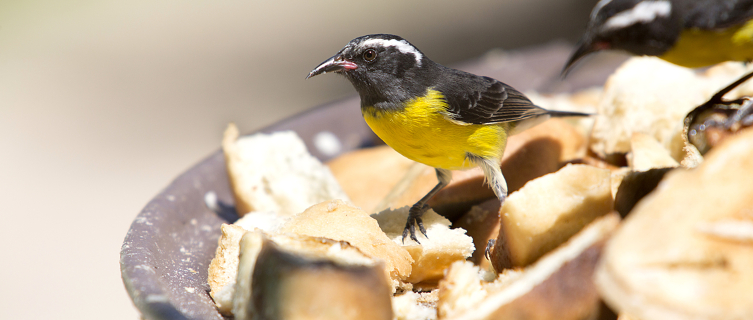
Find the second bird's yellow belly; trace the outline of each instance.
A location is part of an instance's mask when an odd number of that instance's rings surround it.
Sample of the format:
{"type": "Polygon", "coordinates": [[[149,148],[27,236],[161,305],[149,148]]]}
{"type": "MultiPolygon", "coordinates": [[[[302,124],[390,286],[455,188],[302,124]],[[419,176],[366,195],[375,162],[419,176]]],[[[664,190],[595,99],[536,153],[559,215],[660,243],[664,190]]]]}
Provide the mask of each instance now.
{"type": "Polygon", "coordinates": [[[704,30],[692,29],[684,31],[671,50],[659,57],[665,60],[683,66],[693,68],[707,66],[727,61],[749,61],[753,60],[753,22],[750,21],[741,25],[721,30],[704,30]]]}
{"type": "Polygon", "coordinates": [[[432,167],[451,170],[466,169],[476,166],[466,158],[470,154],[487,159],[500,160],[506,143],[508,123],[486,125],[462,124],[449,120],[446,115],[447,105],[441,94],[434,90],[429,90],[426,96],[409,101],[404,109],[398,111],[394,110],[383,110],[372,107],[363,107],[362,112],[365,120],[374,132],[386,143],[405,157],[432,167]]]}

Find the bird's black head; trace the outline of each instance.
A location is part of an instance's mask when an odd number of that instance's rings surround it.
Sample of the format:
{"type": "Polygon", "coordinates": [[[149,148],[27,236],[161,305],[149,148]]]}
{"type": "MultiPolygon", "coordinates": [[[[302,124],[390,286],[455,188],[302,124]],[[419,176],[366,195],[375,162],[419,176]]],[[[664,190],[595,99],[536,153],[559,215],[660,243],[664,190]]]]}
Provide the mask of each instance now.
{"type": "Polygon", "coordinates": [[[363,105],[374,106],[381,104],[395,104],[424,94],[427,88],[431,86],[431,81],[437,78],[432,75],[437,71],[437,65],[424,56],[422,52],[406,40],[398,36],[386,34],[373,34],[355,38],[336,54],[322,63],[309,73],[308,78],[328,72],[333,72],[341,74],[347,78],[359,93],[363,105]]]}
{"type": "Polygon", "coordinates": [[[682,21],[677,9],[673,7],[673,2],[669,0],[600,0],[593,9],[586,31],[580,41],[577,48],[565,66],[565,71],[571,67],[577,60],[593,52],[608,49],[624,50],[633,54],[658,56],[663,54],[672,47],[682,31],[682,21]]]}

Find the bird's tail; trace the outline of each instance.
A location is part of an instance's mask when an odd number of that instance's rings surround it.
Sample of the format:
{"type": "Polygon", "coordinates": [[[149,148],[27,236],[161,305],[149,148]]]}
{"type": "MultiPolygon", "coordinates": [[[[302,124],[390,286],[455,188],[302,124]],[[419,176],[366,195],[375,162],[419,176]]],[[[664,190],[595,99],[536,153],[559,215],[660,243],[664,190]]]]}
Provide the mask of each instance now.
{"type": "Polygon", "coordinates": [[[567,111],[548,110],[548,114],[552,117],[584,117],[593,116],[596,114],[578,112],[568,111],[567,111]]]}
{"type": "Polygon", "coordinates": [[[568,111],[564,111],[550,110],[535,106],[535,108],[531,110],[533,115],[521,120],[516,122],[514,129],[510,132],[510,136],[511,135],[518,133],[541,123],[552,117],[585,117],[595,115],[595,114],[568,111]]]}

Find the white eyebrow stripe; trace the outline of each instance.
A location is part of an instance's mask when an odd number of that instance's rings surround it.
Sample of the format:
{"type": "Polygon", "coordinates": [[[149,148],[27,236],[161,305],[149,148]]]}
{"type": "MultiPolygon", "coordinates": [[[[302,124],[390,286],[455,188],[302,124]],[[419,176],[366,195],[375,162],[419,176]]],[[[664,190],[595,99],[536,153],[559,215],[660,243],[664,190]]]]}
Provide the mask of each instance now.
{"type": "Polygon", "coordinates": [[[661,1],[647,1],[641,2],[632,8],[621,12],[608,19],[604,24],[604,29],[614,29],[626,27],[641,22],[648,22],[653,20],[660,16],[665,17],[670,15],[672,6],[670,2],[666,0],[661,1]]]}
{"type": "Polygon", "coordinates": [[[382,39],[369,39],[360,44],[365,47],[365,46],[378,45],[385,47],[394,47],[398,50],[403,53],[408,53],[413,54],[416,61],[417,66],[421,66],[422,55],[419,51],[405,40],[400,40],[392,39],[388,40],[382,39]]]}

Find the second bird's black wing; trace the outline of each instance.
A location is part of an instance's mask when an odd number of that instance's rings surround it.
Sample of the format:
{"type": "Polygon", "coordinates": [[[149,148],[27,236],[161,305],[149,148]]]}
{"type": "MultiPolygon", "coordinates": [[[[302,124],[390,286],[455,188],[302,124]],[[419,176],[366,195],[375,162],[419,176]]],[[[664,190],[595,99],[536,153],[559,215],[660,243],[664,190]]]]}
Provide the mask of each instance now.
{"type": "Polygon", "coordinates": [[[693,28],[705,30],[717,30],[741,24],[753,18],[753,0],[676,0],[671,3],[677,7],[672,10],[678,10],[684,18],[685,28],[693,28]]]}
{"type": "Polygon", "coordinates": [[[487,124],[519,121],[545,114],[549,111],[534,105],[530,100],[517,90],[497,80],[487,77],[482,77],[467,73],[454,70],[454,74],[445,79],[449,80],[437,86],[438,90],[443,93],[449,105],[449,115],[453,120],[471,124],[487,124]]]}

